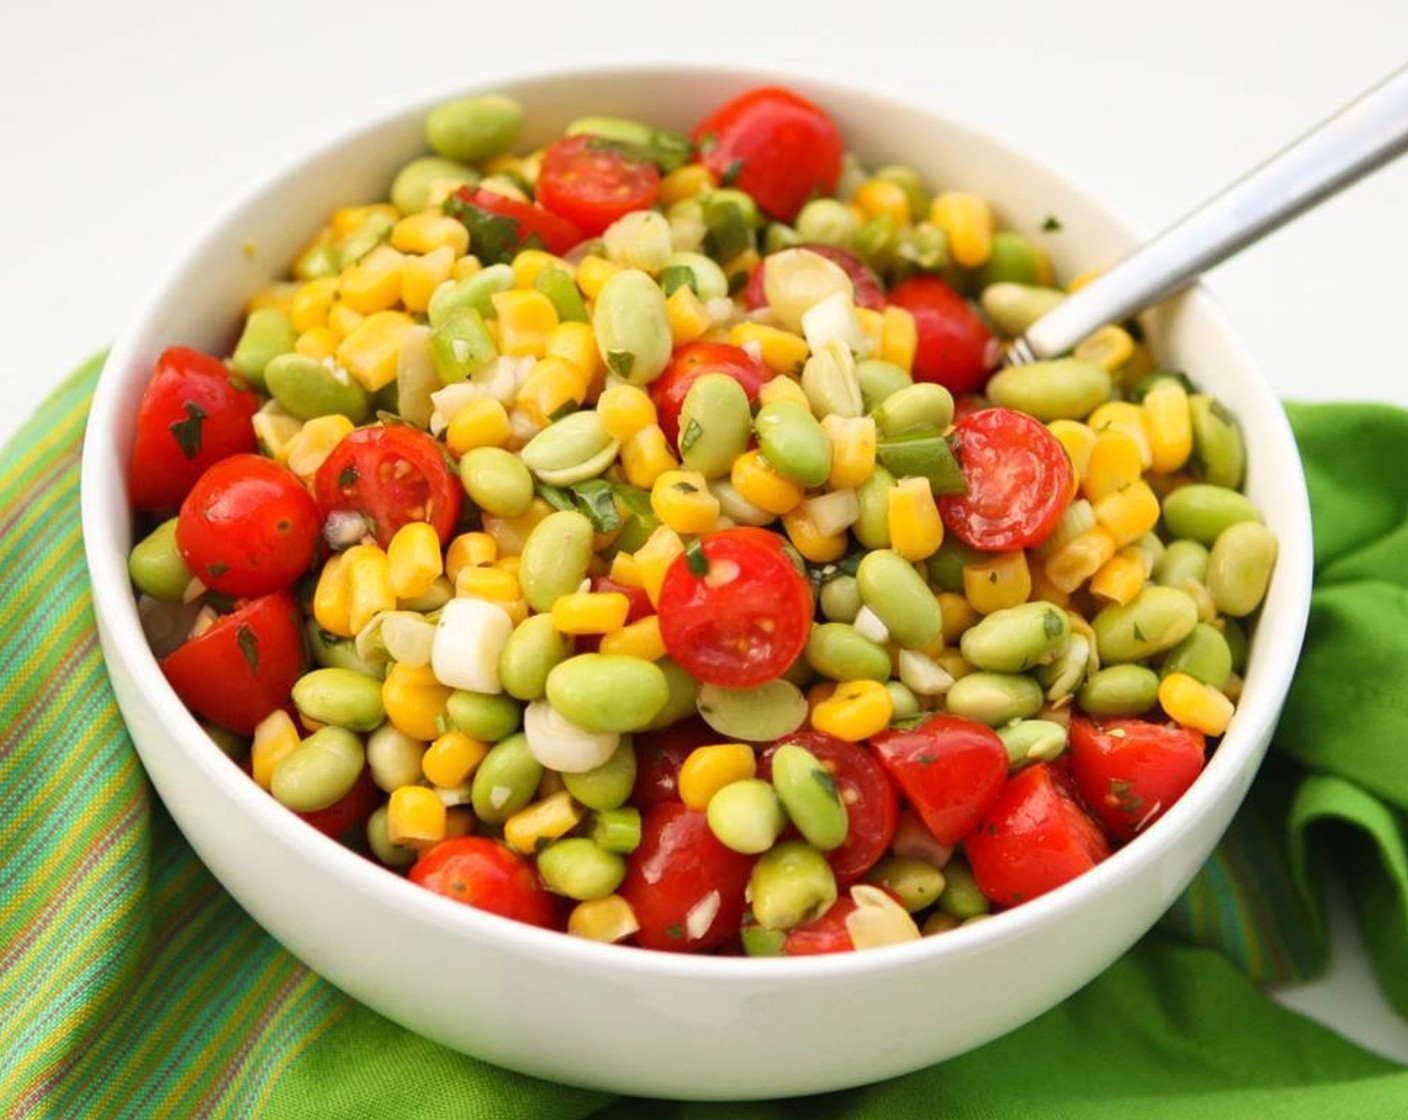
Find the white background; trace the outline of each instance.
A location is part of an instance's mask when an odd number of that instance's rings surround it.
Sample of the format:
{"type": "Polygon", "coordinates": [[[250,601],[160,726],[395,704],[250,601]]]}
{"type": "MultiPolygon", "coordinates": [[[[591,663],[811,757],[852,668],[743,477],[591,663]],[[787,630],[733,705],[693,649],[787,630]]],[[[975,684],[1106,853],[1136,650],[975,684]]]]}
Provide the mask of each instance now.
{"type": "MultiPolygon", "coordinates": [[[[3,0],[0,12],[0,440],[8,436],[66,371],[113,339],[168,264],[250,185],[338,133],[401,105],[516,72],[622,61],[716,62],[837,78],[922,102],[998,135],[1063,171],[1152,232],[1170,221],[1408,60],[1408,4],[1400,0],[1335,0],[1334,4],[1296,5],[1280,0],[1182,0],[1166,3],[873,0],[849,4],[553,2],[302,3],[52,0],[42,4],[3,0]]],[[[1212,284],[1281,396],[1300,399],[1373,399],[1408,404],[1408,159],[1350,190],[1215,272],[1212,284]]],[[[1379,999],[1356,942],[1343,931],[1330,980],[1283,996],[1387,1054],[1408,1062],[1408,1028],[1379,999]]]]}

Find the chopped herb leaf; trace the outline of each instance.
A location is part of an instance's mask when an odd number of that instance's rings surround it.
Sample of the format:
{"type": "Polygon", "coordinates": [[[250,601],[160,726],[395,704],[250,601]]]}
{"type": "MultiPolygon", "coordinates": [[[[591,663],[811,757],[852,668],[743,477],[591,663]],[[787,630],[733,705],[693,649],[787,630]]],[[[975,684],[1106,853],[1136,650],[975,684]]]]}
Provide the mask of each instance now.
{"type": "Polygon", "coordinates": [[[665,933],[667,937],[674,940],[683,940],[684,936],[684,930],[682,924],[677,923],[666,926],[665,933]]]}
{"type": "Polygon", "coordinates": [[[684,553],[689,571],[695,576],[702,579],[708,576],[710,568],[709,561],[703,550],[700,540],[696,539],[687,546],[684,553]]]}
{"type": "Polygon", "coordinates": [[[184,405],[185,419],[171,424],[169,429],[187,460],[193,460],[200,452],[202,445],[202,424],[207,415],[196,403],[187,400],[184,405]]]}
{"type": "Polygon", "coordinates": [[[241,624],[237,629],[236,638],[238,647],[252,675],[258,675],[259,665],[258,637],[248,625],[241,624]]]}
{"type": "Polygon", "coordinates": [[[812,777],[819,784],[829,797],[839,800],[839,795],[834,776],[824,768],[820,767],[812,772],[812,777]]]}
{"type": "Polygon", "coordinates": [[[360,474],[355,466],[349,465],[342,469],[339,473],[337,481],[338,488],[344,490],[349,489],[355,486],[359,480],[360,474]]]}
{"type": "Polygon", "coordinates": [[[212,579],[217,579],[229,571],[229,565],[221,562],[214,562],[206,565],[207,572],[212,579]]]}
{"type": "Polygon", "coordinates": [[[681,287],[689,287],[697,297],[699,293],[697,281],[693,269],[685,265],[676,265],[667,267],[660,273],[659,280],[662,291],[667,298],[681,287]]]}
{"type": "Polygon", "coordinates": [[[1140,642],[1144,642],[1148,640],[1137,622],[1132,624],[1133,635],[1136,640],[1140,642]]]}
{"type": "Polygon", "coordinates": [[[998,581],[998,574],[996,570],[989,572],[988,579],[991,584],[996,584],[998,581]]]}
{"type": "Polygon", "coordinates": [[[635,356],[633,352],[616,350],[607,353],[607,364],[613,373],[625,380],[629,380],[630,374],[634,366],[635,356]]]}
{"type": "Polygon", "coordinates": [[[616,504],[616,495],[609,483],[600,479],[591,479],[573,485],[570,489],[577,507],[591,522],[595,531],[604,533],[613,532],[621,527],[622,519],[616,504]]]}
{"type": "Polygon", "coordinates": [[[936,760],[936,756],[922,752],[917,758],[921,765],[926,766],[933,764],[936,760]]]}
{"type": "Polygon", "coordinates": [[[645,143],[634,143],[594,135],[589,144],[590,149],[616,152],[628,160],[639,163],[653,163],[664,173],[668,173],[688,162],[690,155],[690,141],[683,134],[667,130],[655,130],[645,143]]]}
{"type": "Polygon", "coordinates": [[[549,422],[555,422],[562,419],[578,410],[580,406],[578,402],[570,398],[561,405],[549,415],[549,422]]]}
{"type": "Polygon", "coordinates": [[[639,517],[653,517],[653,511],[649,492],[645,490],[625,484],[616,484],[612,488],[616,496],[627,508],[632,515],[639,517]]]}
{"type": "Polygon", "coordinates": [[[509,262],[523,248],[541,247],[541,238],[535,233],[523,236],[520,223],[514,218],[496,214],[463,198],[458,194],[453,194],[444,203],[444,213],[462,223],[469,233],[472,253],[485,265],[509,262]]]}
{"type": "Polygon", "coordinates": [[[700,492],[700,488],[692,483],[682,479],[674,484],[675,489],[683,493],[696,493],[700,492]]]}
{"type": "Polygon", "coordinates": [[[1043,616],[1043,630],[1047,638],[1054,639],[1060,636],[1065,631],[1065,621],[1061,614],[1054,610],[1045,612],[1043,616]]]}
{"type": "Polygon", "coordinates": [[[700,135],[697,145],[698,152],[702,156],[706,156],[717,147],[717,137],[715,133],[711,132],[707,132],[700,135]]]}
{"type": "Polygon", "coordinates": [[[1063,226],[1060,220],[1054,214],[1047,216],[1043,222],[1041,227],[1044,232],[1058,232],[1062,230],[1063,226]]]}
{"type": "Polygon", "coordinates": [[[706,229],[704,244],[705,252],[716,261],[725,262],[733,260],[752,246],[753,238],[741,208],[730,199],[708,198],[702,205],[702,214],[706,229]]]}
{"type": "Polygon", "coordinates": [[[680,438],[679,448],[682,453],[689,451],[704,432],[697,419],[691,418],[680,438]]]}
{"type": "Polygon", "coordinates": [[[540,483],[535,488],[536,492],[540,497],[557,511],[571,511],[576,507],[571,493],[565,489],[540,483]]]}
{"type": "Polygon", "coordinates": [[[726,167],[720,178],[721,187],[733,187],[744,168],[744,161],[741,159],[735,159],[726,167]]]}

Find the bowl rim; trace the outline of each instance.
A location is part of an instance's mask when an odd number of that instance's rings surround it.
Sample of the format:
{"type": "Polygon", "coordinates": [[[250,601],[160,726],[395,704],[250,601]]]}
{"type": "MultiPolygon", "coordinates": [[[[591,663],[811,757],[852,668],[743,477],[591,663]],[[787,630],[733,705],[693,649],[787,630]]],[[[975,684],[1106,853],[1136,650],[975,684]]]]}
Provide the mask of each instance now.
{"type": "Polygon", "coordinates": [[[158,723],[192,764],[230,796],[239,810],[344,888],[472,941],[479,938],[504,951],[559,957],[564,964],[662,979],[767,985],[886,975],[925,962],[964,957],[1025,936],[1082,908],[1090,898],[1119,890],[1196,829],[1204,807],[1239,782],[1247,789],[1265,751],[1256,742],[1262,726],[1270,735],[1293,672],[1308,615],[1312,568],[1310,518],[1305,482],[1288,419],[1248,349],[1202,281],[1179,298],[1208,320],[1255,381],[1252,390],[1264,406],[1257,424],[1270,426],[1267,442],[1296,469],[1279,480],[1291,523],[1283,539],[1272,588],[1285,587],[1283,611],[1260,622],[1256,641],[1286,650],[1282,669],[1256,693],[1240,702],[1233,727],[1188,792],[1147,832],[1063,887],[976,924],[881,950],[792,959],[657,952],[581,939],[502,918],[433,894],[310,828],[257,787],[209,738],[165,681],[140,626],[123,553],[105,546],[131,517],[122,480],[129,454],[116,440],[125,369],[184,270],[256,201],[280,188],[307,164],[323,160],[366,133],[387,128],[452,97],[499,90],[527,95],[544,86],[616,79],[634,81],[695,79],[725,88],[784,84],[815,100],[856,98],[884,110],[921,114],[1007,158],[1029,163],[1101,212],[1114,228],[1137,244],[1142,232],[1100,196],[1077,184],[1056,165],[1024,154],[997,136],[920,99],[803,73],[716,66],[690,61],[499,72],[357,121],[238,194],[178,253],[137,308],[109,354],[95,392],[83,449],[81,500],[83,535],[98,625],[149,702],[158,723]]]}

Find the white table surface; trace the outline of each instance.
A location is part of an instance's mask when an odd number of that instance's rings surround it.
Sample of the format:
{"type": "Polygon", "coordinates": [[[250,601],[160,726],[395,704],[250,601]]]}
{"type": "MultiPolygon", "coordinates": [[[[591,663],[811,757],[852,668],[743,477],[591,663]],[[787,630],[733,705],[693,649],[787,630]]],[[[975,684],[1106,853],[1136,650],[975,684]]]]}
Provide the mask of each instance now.
{"type": "MultiPolygon", "coordinates": [[[[1399,0],[1338,0],[1332,5],[1291,5],[1282,0],[1182,0],[1177,4],[1003,0],[957,5],[877,0],[843,6],[749,3],[667,4],[597,0],[594,4],[304,3],[55,0],[0,5],[0,340],[0,441],[7,437],[67,370],[112,339],[170,261],[247,186],[368,116],[502,73],[623,61],[715,62],[834,77],[926,103],[993,132],[1062,170],[1150,230],[1159,228],[1408,60],[1408,5],[1399,0]]],[[[1283,398],[1374,399],[1408,405],[1408,346],[1400,329],[1408,313],[1408,159],[1370,178],[1216,271],[1211,283],[1283,398]]],[[[1335,959],[1328,979],[1279,996],[1366,1045],[1408,1063],[1408,1027],[1382,1001],[1343,907],[1337,909],[1335,959]]]]}

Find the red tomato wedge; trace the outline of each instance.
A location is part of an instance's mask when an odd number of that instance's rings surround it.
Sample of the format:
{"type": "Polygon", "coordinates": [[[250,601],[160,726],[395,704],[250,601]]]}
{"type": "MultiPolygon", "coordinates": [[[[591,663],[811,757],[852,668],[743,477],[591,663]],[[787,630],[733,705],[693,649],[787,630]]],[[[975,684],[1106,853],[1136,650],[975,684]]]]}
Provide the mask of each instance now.
{"type": "Polygon", "coordinates": [[[341,440],[317,472],[313,489],[324,520],[333,513],[359,513],[379,544],[385,549],[397,530],[411,521],[428,521],[435,529],[443,545],[450,537],[460,513],[464,487],[451,472],[441,445],[426,433],[406,425],[394,424],[356,429],[341,440]]]}
{"type": "Polygon", "coordinates": [[[738,382],[751,402],[755,402],[761,386],[772,375],[743,348],[728,344],[712,342],[692,342],[676,348],[664,371],[649,387],[650,395],[656,406],[659,424],[672,447],[678,447],[680,412],[690,388],[699,378],[709,373],[725,374],[738,382]]]}
{"type": "Polygon", "coordinates": [[[599,235],[615,221],[631,211],[649,209],[654,203],[660,179],[658,168],[649,161],[633,159],[608,143],[590,135],[577,135],[554,143],[545,150],[536,186],[537,197],[542,206],[571,222],[589,237],[599,235]]]}
{"type": "Polygon", "coordinates": [[[532,865],[501,842],[487,837],[468,836],[443,841],[435,845],[410,868],[409,877],[412,882],[443,896],[491,913],[544,928],[556,927],[556,911],[551,895],[542,888],[532,865]]]}
{"type": "Polygon", "coordinates": [[[1195,729],[1137,719],[1095,720],[1076,714],[1070,722],[1069,770],[1084,803],[1114,841],[1128,841],[1158,819],[1183,795],[1203,769],[1207,745],[1203,734],[1195,729]]]}
{"type": "Polygon", "coordinates": [[[522,201],[484,189],[466,186],[461,188],[457,196],[460,201],[492,215],[510,219],[516,227],[516,245],[504,247],[502,252],[490,256],[510,258],[517,249],[530,239],[536,237],[547,252],[561,256],[585,239],[583,231],[570,220],[540,205],[522,201]]]}
{"type": "MultiPolygon", "coordinates": [[[[806,243],[797,247],[811,251],[837,264],[846,272],[853,282],[855,306],[881,311],[887,303],[883,286],[873,270],[854,254],[840,247],[817,243],[806,243]]],[[[750,311],[766,306],[765,281],[766,257],[754,268],[744,293],[745,302],[750,311]]]]}
{"type": "Polygon", "coordinates": [[[917,343],[912,372],[915,380],[937,382],[956,394],[980,390],[997,358],[996,340],[979,317],[959,294],[937,276],[925,274],[907,278],[888,292],[889,303],[908,309],[915,320],[917,343]]]}

